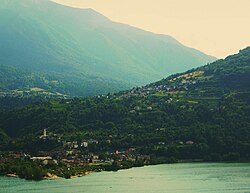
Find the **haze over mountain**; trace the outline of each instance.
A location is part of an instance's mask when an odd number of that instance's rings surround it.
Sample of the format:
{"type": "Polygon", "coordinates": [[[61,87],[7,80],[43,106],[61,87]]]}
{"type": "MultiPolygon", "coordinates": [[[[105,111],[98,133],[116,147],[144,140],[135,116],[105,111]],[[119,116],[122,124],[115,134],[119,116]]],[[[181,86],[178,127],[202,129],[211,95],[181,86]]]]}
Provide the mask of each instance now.
{"type": "Polygon", "coordinates": [[[45,0],[0,0],[0,65],[1,63],[0,72],[3,73],[3,66],[9,82],[13,83],[11,87],[3,83],[3,76],[1,79],[0,90],[28,89],[35,87],[39,87],[49,91],[73,95],[90,95],[115,91],[126,89],[133,86],[139,86],[163,78],[170,74],[184,71],[188,69],[201,66],[216,59],[194,49],[186,47],[170,36],[151,33],[123,24],[113,22],[104,16],[91,9],[80,9],[68,7],[45,0]],[[26,80],[21,85],[18,79],[19,73],[26,80]],[[13,71],[18,72],[13,74],[13,71]]]}

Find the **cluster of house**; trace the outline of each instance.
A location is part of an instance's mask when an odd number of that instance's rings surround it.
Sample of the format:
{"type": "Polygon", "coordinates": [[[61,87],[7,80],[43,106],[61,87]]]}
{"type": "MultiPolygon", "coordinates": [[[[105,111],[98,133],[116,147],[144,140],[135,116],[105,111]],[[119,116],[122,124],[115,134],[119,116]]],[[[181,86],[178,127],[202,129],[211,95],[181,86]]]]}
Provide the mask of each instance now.
{"type": "MultiPolygon", "coordinates": [[[[190,140],[189,141],[183,142],[184,141],[171,142],[171,144],[175,144],[174,143],[176,144],[183,145],[191,145],[195,144],[195,142],[190,140]]],[[[163,141],[161,141],[156,144],[161,145],[163,145],[170,144],[163,141]]]]}
{"type": "Polygon", "coordinates": [[[58,164],[58,161],[55,159],[51,159],[53,158],[49,156],[45,156],[43,157],[30,157],[30,160],[38,162],[40,162],[44,165],[53,164],[58,164]]]}
{"type": "Polygon", "coordinates": [[[111,155],[114,155],[116,157],[117,161],[125,161],[123,160],[135,161],[136,159],[149,160],[150,158],[150,156],[149,155],[145,155],[141,154],[136,151],[136,148],[128,148],[127,150],[123,151],[116,150],[113,154],[112,152],[111,155]]]}
{"type": "MultiPolygon", "coordinates": [[[[106,152],[104,157],[98,155],[94,153],[84,153],[77,148],[82,147],[87,147],[89,143],[94,143],[98,144],[98,140],[89,139],[91,140],[85,140],[81,143],[77,143],[77,141],[67,142],[64,144],[64,148],[60,150],[54,151],[40,151],[36,153],[36,156],[32,156],[28,154],[21,152],[10,152],[4,155],[0,155],[0,163],[5,163],[13,159],[26,159],[45,165],[52,164],[56,164],[63,163],[68,165],[73,164],[84,166],[91,164],[106,163],[110,164],[114,161],[123,161],[127,160],[131,161],[135,161],[139,159],[142,160],[150,160],[150,156],[141,154],[137,152],[136,148],[129,148],[126,150],[117,150],[113,152],[106,152]]],[[[189,140],[184,142],[179,140],[178,145],[193,145],[194,141],[189,140]]],[[[158,142],[158,145],[166,145],[166,142],[158,142]]]]}
{"type": "Polygon", "coordinates": [[[89,144],[98,144],[99,142],[99,141],[94,139],[90,139],[82,140],[81,142],[75,141],[65,141],[61,139],[62,136],[57,134],[51,133],[53,132],[48,133],[46,127],[43,131],[43,134],[40,136],[38,137],[42,140],[55,140],[59,143],[63,143],[62,144],[65,149],[78,149],[80,147],[86,147],[84,148],[88,147],[89,144]]]}
{"type": "Polygon", "coordinates": [[[93,153],[82,153],[82,150],[90,145],[98,145],[99,141],[95,139],[87,139],[80,141],[65,141],[61,140],[61,137],[55,134],[47,132],[47,129],[44,129],[43,133],[40,137],[41,140],[56,140],[62,144],[62,149],[58,151],[46,152],[42,151],[37,153],[37,157],[30,157],[31,160],[39,162],[45,165],[49,164],[49,163],[53,164],[62,163],[70,164],[87,165],[93,163],[100,163],[104,162],[107,163],[111,163],[114,161],[113,159],[115,156],[117,161],[130,160],[140,159],[144,159],[148,158],[147,156],[143,155],[137,153],[135,148],[130,148],[125,151],[120,151],[116,150],[115,152],[110,152],[106,153],[105,159],[101,159],[98,157],[100,156],[93,153]]]}
{"type": "Polygon", "coordinates": [[[152,93],[153,89],[152,91],[152,88],[149,88],[143,87],[141,88],[134,88],[126,92],[122,93],[120,97],[122,98],[137,97],[144,97],[152,93]]]}
{"type": "Polygon", "coordinates": [[[31,160],[39,162],[45,165],[50,164],[56,164],[60,163],[71,164],[83,165],[87,165],[91,163],[97,163],[102,162],[99,160],[99,156],[94,154],[94,153],[83,154],[78,150],[61,150],[63,151],[44,152],[37,152],[37,155],[39,156],[30,157],[31,160]]]}
{"type": "Polygon", "coordinates": [[[62,142],[61,137],[61,135],[59,135],[52,133],[48,133],[46,127],[43,131],[43,134],[40,136],[38,137],[42,140],[53,140],[59,142],[57,143],[61,143],[62,142]]]}
{"type": "Polygon", "coordinates": [[[31,155],[20,152],[11,152],[5,155],[0,157],[0,163],[6,163],[12,159],[24,159],[33,161],[39,163],[43,165],[55,164],[58,165],[59,163],[63,163],[68,165],[68,167],[72,164],[76,164],[78,165],[85,166],[90,164],[107,163],[111,164],[114,160],[118,161],[122,161],[126,160],[135,161],[136,159],[140,159],[149,160],[150,158],[149,156],[145,155],[138,154],[134,148],[129,148],[128,150],[124,151],[119,151],[117,150],[114,152],[107,153],[107,157],[105,158],[100,159],[99,155],[95,155],[94,153],[83,154],[79,151],[74,150],[70,151],[48,152],[43,151],[39,152],[37,152],[36,156],[31,156],[31,155]]]}
{"type": "Polygon", "coordinates": [[[81,147],[85,147],[84,148],[88,147],[89,144],[96,144],[96,145],[100,142],[97,140],[93,139],[90,139],[86,140],[82,140],[81,142],[75,141],[63,141],[62,144],[63,142],[63,147],[67,149],[77,149],[81,147]]]}
{"type": "Polygon", "coordinates": [[[158,84],[157,83],[152,85],[146,86],[139,88],[134,88],[128,91],[124,92],[120,95],[121,98],[138,97],[145,97],[151,94],[157,93],[157,92],[169,94],[175,94],[175,92],[186,90],[188,90],[188,89],[190,85],[194,85],[198,82],[193,78],[201,76],[205,73],[202,71],[195,71],[195,72],[184,74],[168,80],[167,79],[166,83],[158,84]]]}
{"type": "Polygon", "coordinates": [[[84,154],[81,153],[82,148],[86,148],[90,145],[94,144],[98,145],[99,141],[94,139],[90,139],[82,140],[81,142],[77,141],[66,141],[62,140],[60,135],[54,134],[50,132],[51,133],[48,133],[46,128],[45,130],[44,128],[43,133],[39,138],[42,140],[46,141],[54,140],[52,141],[57,141],[60,146],[61,144],[61,146],[60,150],[56,151],[47,152],[41,151],[37,153],[37,157],[31,157],[31,160],[36,161],[42,162],[43,164],[54,163],[54,164],[59,162],[68,163],[73,163],[77,164],[84,165],[91,163],[95,163],[100,162],[99,158],[100,157],[92,153],[84,154]],[[56,159],[51,159],[54,158],[56,159]]]}
{"type": "Polygon", "coordinates": [[[44,91],[37,92],[27,91],[18,90],[14,90],[12,91],[4,92],[0,92],[0,97],[18,98],[28,97],[41,96],[45,98],[61,98],[66,99],[67,97],[67,95],[63,95],[55,93],[52,93],[44,91]]]}

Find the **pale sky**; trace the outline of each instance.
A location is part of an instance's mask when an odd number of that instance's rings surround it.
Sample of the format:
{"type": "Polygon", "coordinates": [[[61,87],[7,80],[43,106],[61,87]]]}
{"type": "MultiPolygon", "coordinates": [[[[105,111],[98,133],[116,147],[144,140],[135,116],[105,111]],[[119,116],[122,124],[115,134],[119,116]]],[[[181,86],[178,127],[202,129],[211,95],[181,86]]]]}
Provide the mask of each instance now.
{"type": "Polygon", "coordinates": [[[239,49],[242,49],[250,45],[250,0],[53,0],[53,1],[74,7],[87,8],[91,8],[101,13],[112,20],[115,21],[128,24],[149,31],[157,33],[170,35],[172,36],[185,45],[192,47],[211,55],[222,58],[230,54],[237,53],[239,49]]]}

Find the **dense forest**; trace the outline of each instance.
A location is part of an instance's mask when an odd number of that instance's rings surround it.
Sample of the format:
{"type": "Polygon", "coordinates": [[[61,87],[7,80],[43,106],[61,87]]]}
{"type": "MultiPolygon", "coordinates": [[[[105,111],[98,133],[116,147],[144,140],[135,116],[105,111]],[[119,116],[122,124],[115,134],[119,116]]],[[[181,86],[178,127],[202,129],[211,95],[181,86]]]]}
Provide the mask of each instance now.
{"type": "MultiPolygon", "coordinates": [[[[0,144],[1,150],[20,150],[30,152],[35,152],[41,150],[49,151],[57,148],[57,144],[52,141],[48,142],[41,142],[39,138],[44,128],[51,132],[62,136],[65,141],[73,140],[80,141],[84,139],[95,139],[100,142],[89,147],[89,151],[102,153],[134,147],[140,153],[157,157],[172,157],[180,160],[193,159],[202,159],[208,161],[226,161],[249,160],[250,138],[250,48],[246,48],[237,54],[199,68],[190,70],[184,73],[174,75],[155,83],[142,87],[118,93],[91,97],[64,99],[44,99],[40,101],[30,102],[26,105],[21,105],[17,107],[6,108],[2,102],[0,112],[0,144]]],[[[4,101],[9,103],[18,99],[14,98],[9,98],[4,101]]]]}

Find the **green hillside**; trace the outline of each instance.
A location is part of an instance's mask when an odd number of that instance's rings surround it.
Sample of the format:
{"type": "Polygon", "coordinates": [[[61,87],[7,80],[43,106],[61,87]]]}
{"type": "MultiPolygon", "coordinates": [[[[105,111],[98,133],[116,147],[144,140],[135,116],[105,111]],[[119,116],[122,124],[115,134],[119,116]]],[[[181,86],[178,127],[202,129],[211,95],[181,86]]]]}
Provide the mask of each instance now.
{"type": "MultiPolygon", "coordinates": [[[[0,9],[0,64],[11,66],[33,74],[38,80],[42,77],[50,77],[51,80],[59,82],[63,86],[49,88],[50,92],[60,91],[64,94],[75,95],[91,95],[127,89],[132,87],[149,83],[157,80],[173,73],[181,72],[191,68],[200,66],[215,60],[215,58],[204,54],[196,50],[184,46],[173,38],[165,35],[159,35],[148,32],[126,25],[114,22],[102,15],[91,9],[78,9],[64,6],[45,0],[1,0],[0,9]]],[[[42,89],[48,89],[48,84],[43,84],[42,89]]],[[[25,83],[24,88],[32,86],[25,83]]],[[[17,76],[13,76],[14,81],[17,76]]]]}
{"type": "Polygon", "coordinates": [[[112,152],[116,150],[124,150],[132,147],[142,154],[166,158],[173,157],[181,160],[190,159],[201,159],[209,161],[228,161],[249,159],[250,137],[250,62],[250,48],[246,48],[237,54],[211,64],[179,74],[173,75],[156,83],[111,95],[103,96],[56,100],[49,100],[19,108],[0,109],[0,120],[1,136],[5,138],[5,142],[1,144],[1,149],[31,151],[45,150],[50,151],[56,148],[60,148],[60,144],[41,144],[39,137],[45,127],[50,132],[61,136],[64,141],[80,141],[84,139],[94,139],[99,141],[98,145],[89,147],[88,151],[97,153],[112,152]]]}
{"type": "Polygon", "coordinates": [[[28,70],[25,70],[20,67],[14,67],[10,65],[0,65],[0,92],[14,95],[18,92],[23,94],[29,92],[29,95],[39,95],[42,93],[40,92],[33,93],[29,91],[34,91],[35,88],[39,88],[41,90],[45,93],[50,93],[58,97],[62,95],[66,95],[67,97],[72,96],[87,95],[91,95],[99,93],[106,93],[111,92],[115,90],[119,90],[124,87],[127,88],[131,86],[131,85],[111,79],[107,79],[95,76],[87,75],[83,77],[83,73],[79,72],[63,74],[56,72],[32,72],[28,70]]]}
{"type": "Polygon", "coordinates": [[[249,47],[240,51],[238,54],[230,56],[223,60],[219,60],[211,64],[187,71],[188,72],[173,75],[167,78],[141,88],[141,90],[149,89],[153,89],[154,94],[167,94],[175,91],[175,96],[183,96],[184,99],[191,98],[195,98],[198,100],[220,97],[228,95],[239,95],[249,92],[250,84],[250,49],[249,47]]]}

